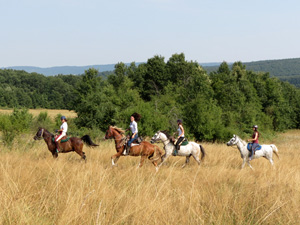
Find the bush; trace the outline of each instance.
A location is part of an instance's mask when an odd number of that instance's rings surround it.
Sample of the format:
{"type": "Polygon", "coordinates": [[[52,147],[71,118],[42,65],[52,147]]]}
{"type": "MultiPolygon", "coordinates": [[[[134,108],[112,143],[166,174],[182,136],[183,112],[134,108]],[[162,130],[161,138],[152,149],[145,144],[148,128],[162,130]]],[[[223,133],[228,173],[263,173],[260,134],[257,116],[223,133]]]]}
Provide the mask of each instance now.
{"type": "Polygon", "coordinates": [[[11,146],[15,137],[20,133],[28,132],[32,123],[32,115],[30,114],[29,113],[27,109],[14,109],[13,113],[10,115],[4,115],[0,116],[0,129],[2,132],[2,139],[5,145],[11,146]]]}

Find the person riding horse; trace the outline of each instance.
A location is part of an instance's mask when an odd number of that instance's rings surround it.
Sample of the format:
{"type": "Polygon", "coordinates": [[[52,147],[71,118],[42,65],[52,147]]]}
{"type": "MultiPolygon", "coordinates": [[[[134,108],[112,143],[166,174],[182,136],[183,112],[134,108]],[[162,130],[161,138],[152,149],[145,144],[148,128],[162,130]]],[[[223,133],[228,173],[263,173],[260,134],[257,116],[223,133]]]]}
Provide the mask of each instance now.
{"type": "Polygon", "coordinates": [[[253,131],[252,138],[253,139],[248,139],[248,142],[252,141],[252,146],[251,157],[250,155],[249,160],[253,160],[252,159],[255,154],[255,150],[256,148],[259,144],[258,145],[259,141],[258,140],[259,136],[259,132],[257,131],[258,127],[257,125],[253,125],[253,128],[252,126],[254,133],[253,131]]]}
{"type": "Polygon", "coordinates": [[[60,129],[55,132],[59,132],[59,134],[55,139],[55,141],[57,152],[60,152],[61,151],[59,145],[62,138],[66,136],[68,128],[67,120],[65,116],[61,116],[61,120],[62,124],[60,127],[60,129]]]}
{"type": "Polygon", "coordinates": [[[173,153],[173,154],[175,157],[178,153],[178,149],[179,151],[180,146],[184,140],[185,138],[185,134],[184,129],[182,125],[182,121],[183,120],[179,119],[177,120],[178,130],[177,128],[178,136],[175,146],[175,149],[173,153]]]}
{"type": "Polygon", "coordinates": [[[129,129],[126,130],[129,130],[130,128],[131,132],[131,133],[129,141],[127,143],[125,154],[126,155],[130,154],[129,153],[129,149],[130,149],[133,142],[138,139],[138,129],[137,122],[141,119],[141,115],[137,113],[133,113],[130,118],[131,122],[130,121],[129,129]]]}

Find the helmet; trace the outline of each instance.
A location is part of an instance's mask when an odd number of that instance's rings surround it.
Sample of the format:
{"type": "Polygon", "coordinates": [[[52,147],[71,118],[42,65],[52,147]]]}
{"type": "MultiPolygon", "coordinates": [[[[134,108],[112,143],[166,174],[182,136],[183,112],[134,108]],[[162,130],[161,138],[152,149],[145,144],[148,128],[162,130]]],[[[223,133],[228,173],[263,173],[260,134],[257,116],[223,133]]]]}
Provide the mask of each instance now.
{"type": "Polygon", "coordinates": [[[65,116],[61,116],[61,120],[66,120],[66,117],[65,116]]]}
{"type": "Polygon", "coordinates": [[[253,125],[252,129],[253,128],[258,129],[258,126],[257,125],[253,125]]]}
{"type": "Polygon", "coordinates": [[[182,123],[182,121],[183,120],[179,119],[178,118],[177,123],[182,123]]]}

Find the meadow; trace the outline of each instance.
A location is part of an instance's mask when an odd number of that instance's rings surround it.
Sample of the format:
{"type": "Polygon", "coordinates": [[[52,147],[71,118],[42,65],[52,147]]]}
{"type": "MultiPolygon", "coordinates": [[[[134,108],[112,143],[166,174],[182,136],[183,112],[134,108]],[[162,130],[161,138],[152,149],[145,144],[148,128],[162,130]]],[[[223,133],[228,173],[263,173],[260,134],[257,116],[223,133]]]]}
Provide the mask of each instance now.
{"type": "Polygon", "coordinates": [[[87,157],[87,163],[82,162],[76,153],[59,154],[58,159],[53,159],[43,140],[33,141],[34,134],[21,135],[10,149],[0,146],[0,197],[1,201],[0,216],[0,224],[57,224],[61,225],[72,224],[200,224],[299,224],[300,218],[300,167],[299,158],[300,130],[293,130],[278,135],[272,142],[278,146],[280,159],[274,158],[275,168],[272,168],[268,161],[262,158],[252,161],[253,171],[246,165],[244,169],[240,169],[242,161],[237,149],[223,144],[202,143],[207,155],[200,167],[191,157],[189,165],[182,169],[185,158],[179,157],[170,157],[166,164],[157,172],[150,161],[146,161],[142,168],[137,169],[140,157],[121,157],[117,167],[112,168],[110,158],[115,152],[113,140],[104,141],[98,140],[99,147],[93,148],[84,147],[87,157]]]}

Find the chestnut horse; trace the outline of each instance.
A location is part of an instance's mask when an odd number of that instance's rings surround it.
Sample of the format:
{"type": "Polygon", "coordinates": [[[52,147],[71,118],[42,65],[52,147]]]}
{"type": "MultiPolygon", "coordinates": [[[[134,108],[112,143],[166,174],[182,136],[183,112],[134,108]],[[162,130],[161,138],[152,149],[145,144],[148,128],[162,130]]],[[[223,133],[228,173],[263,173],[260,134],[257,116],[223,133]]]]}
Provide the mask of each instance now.
{"type": "MultiPolygon", "coordinates": [[[[82,159],[86,160],[86,157],[84,152],[82,151],[83,147],[83,142],[84,142],[89,146],[97,146],[99,145],[93,143],[91,139],[88,135],[84,135],[82,138],[74,137],[69,138],[69,140],[65,142],[64,143],[62,138],[60,145],[61,149],[60,153],[65,153],[69,152],[74,151],[81,156],[82,159]]],[[[34,140],[44,139],[44,140],[48,147],[48,149],[52,154],[53,157],[56,158],[58,157],[58,153],[56,150],[56,146],[54,140],[54,135],[45,129],[43,128],[39,128],[35,136],[34,135],[34,140]]]]}
{"type": "MultiPolygon", "coordinates": [[[[163,151],[157,146],[145,141],[142,141],[139,145],[135,145],[130,148],[129,151],[129,155],[132,156],[141,156],[141,159],[138,167],[142,167],[143,164],[145,159],[147,158],[152,162],[155,167],[157,167],[157,161],[162,158],[160,157],[163,155],[163,151]],[[156,157],[154,159],[153,157],[155,153],[156,157]]],[[[112,161],[112,166],[115,166],[120,156],[124,156],[122,153],[124,152],[126,143],[126,138],[124,134],[125,132],[121,129],[117,127],[113,126],[109,126],[108,130],[107,130],[105,135],[105,139],[109,139],[113,138],[115,141],[115,146],[117,153],[111,157],[112,161]]]]}

